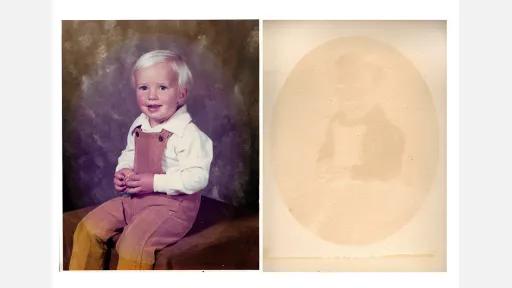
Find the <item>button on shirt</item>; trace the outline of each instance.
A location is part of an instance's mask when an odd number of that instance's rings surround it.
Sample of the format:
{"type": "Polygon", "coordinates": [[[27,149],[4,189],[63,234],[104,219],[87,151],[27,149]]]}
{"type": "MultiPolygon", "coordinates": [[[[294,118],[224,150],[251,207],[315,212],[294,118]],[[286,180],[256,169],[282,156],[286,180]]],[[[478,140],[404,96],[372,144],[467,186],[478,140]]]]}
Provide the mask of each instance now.
{"type": "Polygon", "coordinates": [[[212,140],[193,123],[190,115],[187,111],[186,104],[177,110],[173,116],[165,122],[153,127],[150,126],[148,117],[143,113],[134,121],[129,130],[127,140],[127,145],[118,159],[118,164],[116,168],[116,172],[124,168],[128,168],[133,169],[134,165],[135,147],[134,137],[132,133],[133,129],[140,125],[143,132],[152,133],[159,133],[163,129],[167,130],[173,133],[168,140],[162,161],[162,167],[166,174],[154,174],[153,190],[171,195],[184,194],[192,194],[206,187],[208,183],[210,165],[213,157],[212,140]]]}

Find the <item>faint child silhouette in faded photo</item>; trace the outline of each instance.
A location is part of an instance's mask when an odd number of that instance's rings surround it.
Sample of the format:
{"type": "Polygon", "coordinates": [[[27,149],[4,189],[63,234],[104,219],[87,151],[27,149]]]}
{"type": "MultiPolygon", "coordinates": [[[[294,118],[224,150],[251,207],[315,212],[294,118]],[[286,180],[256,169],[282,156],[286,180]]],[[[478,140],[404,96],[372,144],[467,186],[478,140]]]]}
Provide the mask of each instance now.
{"type": "Polygon", "coordinates": [[[330,118],[324,141],[318,152],[317,169],[318,176],[321,181],[331,182],[339,180],[344,181],[348,179],[363,181],[370,180],[386,181],[400,174],[403,158],[405,137],[403,131],[391,122],[379,102],[379,97],[385,97],[382,82],[386,79],[387,68],[372,62],[372,56],[353,52],[342,55],[336,59],[332,68],[330,90],[328,96],[338,108],[336,113],[330,118]]]}

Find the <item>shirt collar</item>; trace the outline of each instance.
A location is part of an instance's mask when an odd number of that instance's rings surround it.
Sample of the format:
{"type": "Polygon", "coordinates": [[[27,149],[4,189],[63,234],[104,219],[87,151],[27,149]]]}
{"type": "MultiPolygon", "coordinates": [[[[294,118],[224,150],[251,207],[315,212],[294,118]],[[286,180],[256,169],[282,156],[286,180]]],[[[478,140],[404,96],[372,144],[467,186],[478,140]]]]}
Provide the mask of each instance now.
{"type": "Polygon", "coordinates": [[[143,113],[141,114],[140,121],[141,122],[137,125],[141,125],[141,129],[145,132],[159,132],[163,129],[167,130],[182,137],[182,135],[186,125],[192,120],[190,115],[187,111],[186,105],[183,105],[166,121],[153,127],[150,126],[148,116],[143,113]]]}

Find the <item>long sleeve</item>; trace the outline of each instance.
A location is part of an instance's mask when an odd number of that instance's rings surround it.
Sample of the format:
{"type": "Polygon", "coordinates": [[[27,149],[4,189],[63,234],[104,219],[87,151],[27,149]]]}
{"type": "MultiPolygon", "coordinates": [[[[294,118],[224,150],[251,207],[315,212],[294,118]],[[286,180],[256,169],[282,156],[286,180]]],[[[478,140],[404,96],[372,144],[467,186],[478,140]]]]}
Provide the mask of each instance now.
{"type": "Polygon", "coordinates": [[[176,142],[175,150],[177,161],[177,165],[173,165],[166,170],[166,174],[158,174],[154,176],[154,191],[161,192],[173,195],[181,193],[192,194],[205,188],[208,183],[210,166],[213,156],[213,148],[212,141],[192,123],[189,123],[184,131],[182,136],[174,135],[177,137],[176,142]]]}
{"type": "Polygon", "coordinates": [[[134,167],[135,147],[134,138],[131,132],[136,126],[138,122],[136,119],[133,124],[131,126],[128,132],[127,140],[127,144],[125,148],[121,153],[121,154],[118,159],[118,163],[115,169],[116,172],[124,168],[128,168],[133,169],[134,167]]]}

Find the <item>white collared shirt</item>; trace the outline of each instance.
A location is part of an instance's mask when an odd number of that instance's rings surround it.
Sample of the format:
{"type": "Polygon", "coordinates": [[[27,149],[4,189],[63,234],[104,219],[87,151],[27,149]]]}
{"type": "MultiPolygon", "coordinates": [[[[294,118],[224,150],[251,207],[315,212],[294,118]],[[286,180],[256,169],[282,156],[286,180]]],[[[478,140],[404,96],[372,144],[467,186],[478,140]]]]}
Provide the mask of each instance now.
{"type": "Polygon", "coordinates": [[[153,184],[154,191],[175,195],[183,193],[190,194],[197,192],[206,187],[208,183],[210,165],[213,157],[212,140],[193,123],[190,114],[187,112],[186,105],[183,105],[165,122],[153,127],[150,126],[148,117],[143,113],[135,119],[128,132],[127,145],[118,159],[118,164],[115,171],[125,168],[133,169],[134,165],[135,148],[134,137],[132,133],[133,129],[140,125],[143,132],[159,132],[163,129],[167,130],[173,133],[168,140],[162,161],[162,167],[166,174],[155,174],[153,184]]]}

